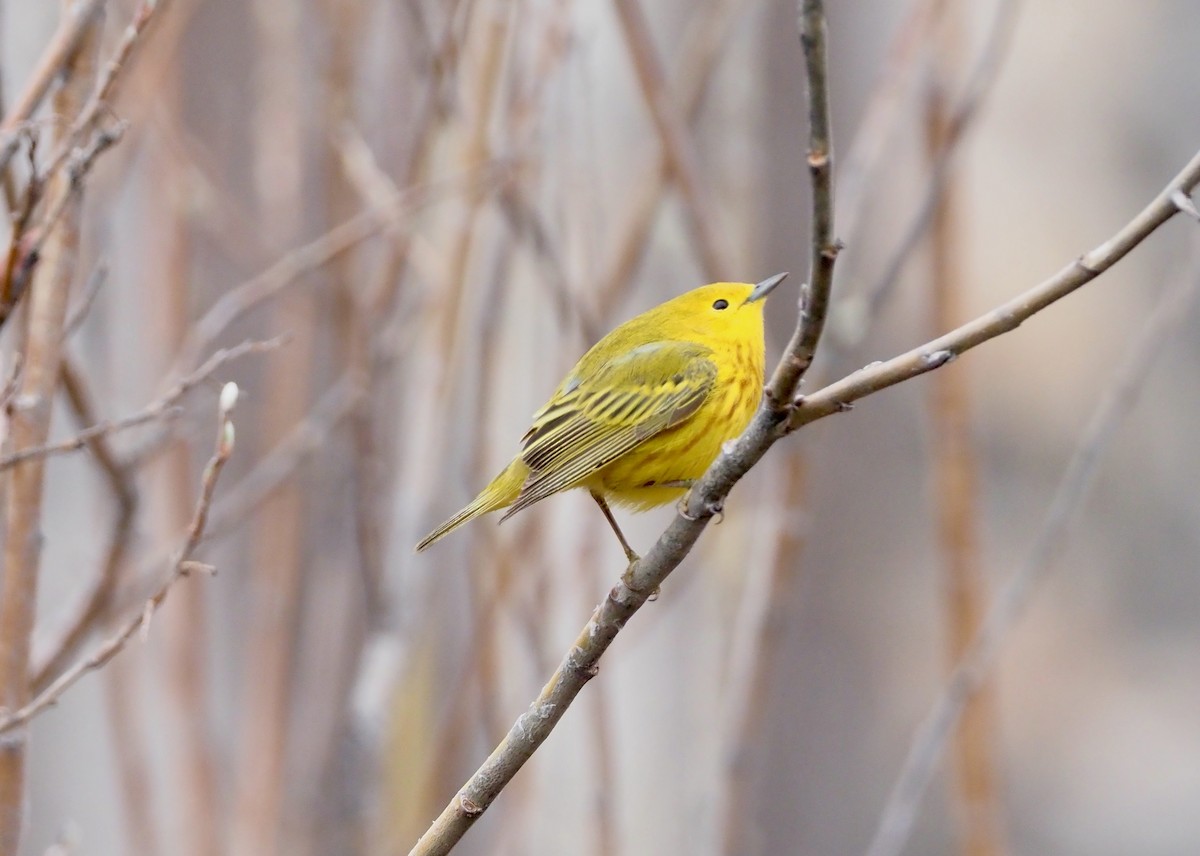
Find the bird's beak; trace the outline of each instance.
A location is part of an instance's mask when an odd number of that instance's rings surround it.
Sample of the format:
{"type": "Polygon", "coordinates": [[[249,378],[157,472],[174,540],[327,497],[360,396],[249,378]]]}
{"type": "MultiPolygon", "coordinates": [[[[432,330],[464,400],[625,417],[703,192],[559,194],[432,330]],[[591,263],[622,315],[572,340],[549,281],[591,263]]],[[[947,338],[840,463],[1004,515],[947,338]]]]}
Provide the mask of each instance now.
{"type": "Polygon", "coordinates": [[[746,298],[745,303],[750,303],[765,299],[781,282],[787,278],[789,272],[783,272],[772,276],[756,284],[750,295],[746,298]]]}

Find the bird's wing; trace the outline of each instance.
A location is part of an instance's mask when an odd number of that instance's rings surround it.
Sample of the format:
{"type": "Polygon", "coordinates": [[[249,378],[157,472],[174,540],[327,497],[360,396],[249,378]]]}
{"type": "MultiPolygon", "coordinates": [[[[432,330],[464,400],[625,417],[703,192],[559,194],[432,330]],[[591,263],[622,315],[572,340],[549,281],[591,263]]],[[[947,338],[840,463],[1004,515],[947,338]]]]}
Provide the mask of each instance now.
{"type": "Polygon", "coordinates": [[[638,347],[609,362],[588,377],[569,376],[545,407],[535,414],[533,424],[523,439],[521,457],[532,472],[506,517],[580,481],[654,435],[684,421],[700,407],[714,387],[718,372],[710,350],[701,345],[676,341],[657,341],[638,347]]]}

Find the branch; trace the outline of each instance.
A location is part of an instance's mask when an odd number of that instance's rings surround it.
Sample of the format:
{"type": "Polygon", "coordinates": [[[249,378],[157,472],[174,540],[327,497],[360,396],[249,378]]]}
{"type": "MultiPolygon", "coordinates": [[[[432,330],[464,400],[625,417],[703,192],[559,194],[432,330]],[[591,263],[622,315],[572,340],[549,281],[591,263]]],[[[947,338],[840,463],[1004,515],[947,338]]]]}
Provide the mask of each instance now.
{"type": "Polygon", "coordinates": [[[807,158],[812,187],[810,266],[808,283],[801,289],[799,318],[785,357],[777,367],[767,387],[766,399],[778,409],[785,408],[811,364],[824,327],[832,285],[833,268],[841,245],[833,236],[832,139],[826,70],[825,25],[823,3],[819,0],[801,0],[799,24],[808,81],[809,139],[807,158]]]}
{"type": "Polygon", "coordinates": [[[773,399],[769,393],[749,429],[723,453],[688,495],[687,505],[644,558],[633,565],[602,602],[536,700],[416,844],[409,856],[430,856],[448,853],[549,735],[582,688],[598,672],[599,660],[628,621],[686,556],[713,515],[717,513],[730,489],[779,437],[795,389],[815,350],[823,325],[837,249],[832,237],[832,182],[828,100],[826,91],[824,14],[822,0],[803,0],[801,35],[809,78],[810,116],[809,160],[813,185],[813,233],[812,286],[807,306],[802,309],[792,344],[772,379],[773,399]]]}
{"type": "Polygon", "coordinates": [[[200,367],[180,380],[160,398],[140,411],[120,419],[101,422],[87,428],[65,441],[26,448],[0,457],[0,473],[26,460],[40,458],[77,451],[100,437],[160,419],[169,418],[177,414],[176,403],[194,387],[207,380],[221,367],[229,362],[247,354],[270,351],[284,343],[285,336],[267,340],[249,340],[233,347],[217,351],[200,367]]]}
{"type": "Polygon", "coordinates": [[[0,718],[0,736],[24,724],[47,708],[55,704],[62,694],[86,674],[105,666],[138,631],[148,632],[151,618],[164,601],[173,585],[180,579],[198,571],[213,573],[212,567],[189,559],[201,540],[218,478],[234,447],[234,427],[230,416],[239,395],[237,384],[227,383],[221,392],[218,409],[218,429],[214,453],[205,468],[200,492],[184,542],[169,561],[169,573],[137,614],[131,618],[91,655],[64,673],[26,705],[0,718]]]}
{"type": "Polygon", "coordinates": [[[874,364],[797,401],[785,427],[787,432],[834,413],[847,411],[854,401],[940,367],[966,351],[1016,328],[1027,319],[1096,278],[1119,261],[1165,222],[1183,210],[1176,198],[1181,193],[1185,198],[1200,182],[1200,151],[1187,164],[1145,209],[1109,239],[1067,265],[1055,275],[989,312],[934,340],[884,362],[874,364]]]}
{"type": "Polygon", "coordinates": [[[948,739],[969,700],[983,684],[1005,638],[1023,611],[1036,583],[1048,573],[1061,548],[1070,523],[1093,482],[1101,458],[1125,416],[1129,415],[1153,363],[1181,326],[1200,297],[1200,265],[1194,260],[1183,277],[1162,297],[1093,414],[1062,477],[1046,516],[1046,521],[1029,554],[1000,591],[981,626],[916,733],[900,773],[892,789],[868,852],[869,856],[899,856],[909,836],[921,800],[948,739]]]}

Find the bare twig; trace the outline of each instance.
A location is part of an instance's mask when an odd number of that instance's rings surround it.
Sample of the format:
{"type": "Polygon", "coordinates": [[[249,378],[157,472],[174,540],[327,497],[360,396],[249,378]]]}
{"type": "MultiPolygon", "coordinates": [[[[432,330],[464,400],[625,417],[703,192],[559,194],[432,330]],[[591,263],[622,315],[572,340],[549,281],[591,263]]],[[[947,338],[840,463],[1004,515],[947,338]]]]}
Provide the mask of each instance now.
{"type": "Polygon", "coordinates": [[[188,366],[234,322],[261,304],[277,296],[304,275],[324,265],[341,254],[375,235],[386,225],[402,221],[414,211],[440,198],[440,191],[447,191],[478,181],[489,181],[493,174],[488,163],[478,169],[429,185],[410,188],[391,200],[392,207],[385,209],[370,208],[353,216],[312,241],[289,252],[261,273],[226,292],[195,324],[177,362],[178,366],[188,366]]]}
{"type": "Polygon", "coordinates": [[[770,521],[769,536],[761,540],[774,543],[774,555],[761,572],[750,569],[742,609],[747,618],[738,622],[730,644],[729,664],[726,669],[730,685],[724,696],[725,722],[723,749],[725,753],[725,787],[722,823],[723,853],[729,856],[762,851],[761,830],[753,798],[762,766],[764,722],[784,646],[779,638],[787,623],[787,612],[791,606],[809,529],[803,512],[806,492],[805,455],[795,448],[787,456],[776,518],[770,521]]]}
{"type": "Polygon", "coordinates": [[[862,203],[864,195],[871,186],[870,180],[890,149],[887,145],[900,123],[909,113],[901,109],[905,102],[906,88],[910,88],[923,55],[932,40],[930,36],[939,15],[946,8],[946,0],[914,0],[892,39],[853,138],[841,159],[838,176],[839,234],[851,249],[857,246],[858,229],[862,214],[870,208],[862,203]]]}
{"type": "Polygon", "coordinates": [[[1040,531],[1027,556],[999,592],[984,621],[915,734],[900,773],[890,793],[868,852],[870,856],[898,856],[907,842],[919,805],[938,761],[967,703],[984,683],[1005,639],[1021,616],[1037,583],[1051,570],[1063,546],[1070,527],[1098,471],[1100,460],[1126,416],[1130,414],[1156,358],[1189,316],[1200,294],[1200,257],[1195,258],[1179,281],[1171,286],[1145,324],[1092,415],[1063,474],[1040,531]]]}
{"type": "Polygon", "coordinates": [[[239,345],[217,351],[197,369],[174,384],[165,394],[142,410],[128,416],[95,424],[63,441],[21,449],[0,458],[0,472],[28,460],[72,452],[81,449],[97,438],[158,420],[171,418],[179,413],[176,403],[196,386],[209,380],[216,371],[227,363],[251,353],[261,353],[275,349],[285,342],[285,336],[267,340],[249,340],[239,345]]]}
{"type": "Polygon", "coordinates": [[[59,144],[56,152],[43,173],[48,176],[53,174],[72,157],[74,149],[78,147],[90,130],[110,104],[121,76],[135,49],[155,15],[166,4],[158,0],[142,0],[126,28],[119,43],[112,56],[102,67],[93,91],[59,144]]]}
{"type": "Polygon", "coordinates": [[[812,183],[812,203],[809,280],[801,289],[799,319],[784,358],[776,368],[766,389],[766,399],[777,408],[785,408],[811,364],[824,327],[832,286],[833,268],[841,245],[834,237],[833,214],[832,137],[826,73],[825,22],[822,2],[801,1],[799,21],[800,37],[803,44],[808,85],[808,115],[810,132],[806,159],[812,183]]]}
{"type": "MultiPolygon", "coordinates": [[[[67,180],[56,187],[58,193],[41,222],[25,236],[30,240],[22,242],[13,264],[5,272],[6,278],[2,290],[4,298],[0,306],[0,326],[5,323],[25,293],[40,259],[43,248],[64,216],[75,206],[82,193],[84,178],[91,170],[97,158],[120,140],[126,127],[119,123],[111,128],[102,130],[93,136],[86,148],[71,150],[66,170],[67,180]]],[[[41,181],[37,180],[31,183],[27,196],[28,204],[35,205],[40,193],[41,181]]],[[[27,219],[24,213],[20,219],[27,219]]]]}
{"type": "Polygon", "coordinates": [[[121,651],[136,633],[148,634],[151,619],[177,581],[195,572],[213,573],[211,566],[189,560],[202,537],[218,477],[234,448],[234,431],[231,414],[238,397],[237,385],[230,383],[225,386],[220,396],[217,438],[214,453],[205,468],[199,497],[183,543],[169,561],[168,574],[138,612],[92,654],[61,675],[43,691],[19,709],[0,717],[0,736],[19,727],[58,701],[62,694],[86,674],[102,667],[121,651]]]}
{"type": "MultiPolygon", "coordinates": [[[[659,152],[657,161],[646,173],[630,183],[634,196],[626,213],[613,219],[621,231],[609,264],[600,282],[596,315],[603,318],[622,295],[646,249],[654,220],[673,173],[674,161],[666,149],[659,152]]],[[[681,46],[676,88],[680,112],[689,125],[694,124],[704,103],[719,59],[727,55],[729,31],[739,9],[736,0],[714,0],[710,5],[699,13],[698,23],[688,29],[681,46]]],[[[698,257],[702,247],[696,245],[698,257]]]]}
{"type": "Polygon", "coordinates": [[[873,364],[799,400],[787,421],[786,430],[790,431],[836,412],[844,412],[858,399],[938,368],[970,349],[1013,330],[1030,317],[1090,282],[1114,265],[1180,210],[1173,197],[1180,192],[1188,195],[1200,181],[1200,151],[1187,164],[1143,210],[1108,240],[1074,260],[1053,276],[989,312],[931,341],[887,361],[873,364]]]}

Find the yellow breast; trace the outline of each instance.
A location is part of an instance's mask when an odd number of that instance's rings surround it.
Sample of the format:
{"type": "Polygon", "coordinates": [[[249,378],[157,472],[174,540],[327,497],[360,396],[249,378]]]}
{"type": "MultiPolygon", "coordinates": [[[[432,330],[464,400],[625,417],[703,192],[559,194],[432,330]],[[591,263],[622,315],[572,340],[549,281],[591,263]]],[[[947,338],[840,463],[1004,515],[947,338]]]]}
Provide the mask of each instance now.
{"type": "Polygon", "coordinates": [[[589,481],[589,486],[599,490],[613,503],[643,510],[676,501],[687,489],[677,484],[698,480],[720,452],[723,444],[741,433],[753,418],[762,394],[764,365],[761,345],[756,349],[752,343],[736,343],[717,355],[718,375],[715,387],[702,406],[686,421],[649,439],[595,474],[589,481]]]}

